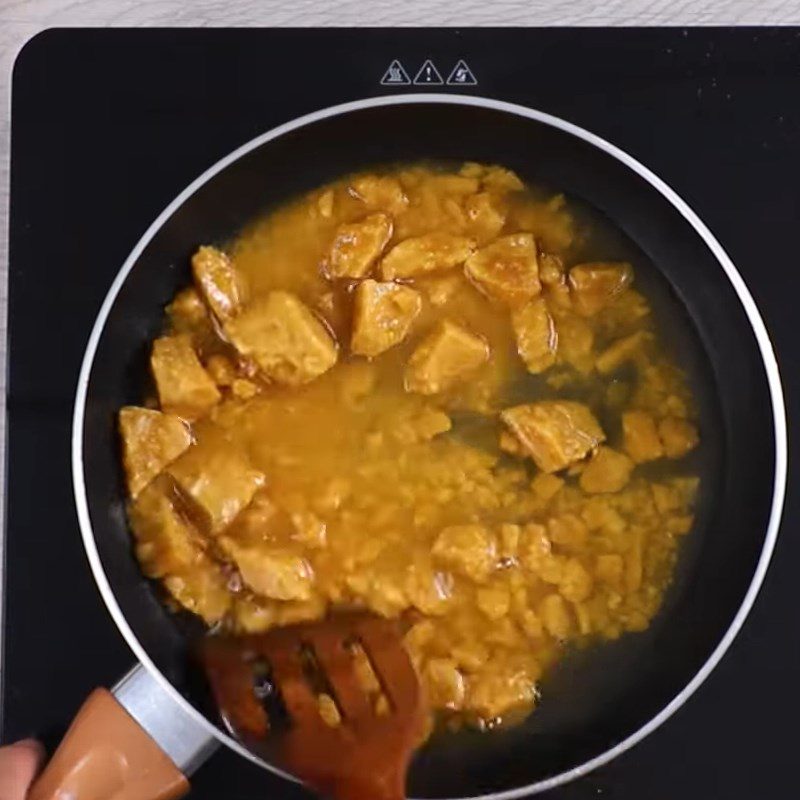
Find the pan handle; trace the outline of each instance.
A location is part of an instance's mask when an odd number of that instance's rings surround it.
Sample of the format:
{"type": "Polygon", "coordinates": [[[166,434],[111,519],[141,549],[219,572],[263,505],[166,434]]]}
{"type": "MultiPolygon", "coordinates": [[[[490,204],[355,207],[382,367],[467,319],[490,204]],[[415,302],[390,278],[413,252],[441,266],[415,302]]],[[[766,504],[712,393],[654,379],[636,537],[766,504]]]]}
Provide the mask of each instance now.
{"type": "Polygon", "coordinates": [[[143,665],[137,665],[112,690],[96,689],[84,702],[52,759],[31,790],[28,800],[176,800],[190,789],[187,777],[214,752],[218,743],[209,731],[190,718],[154,676],[143,665]]]}

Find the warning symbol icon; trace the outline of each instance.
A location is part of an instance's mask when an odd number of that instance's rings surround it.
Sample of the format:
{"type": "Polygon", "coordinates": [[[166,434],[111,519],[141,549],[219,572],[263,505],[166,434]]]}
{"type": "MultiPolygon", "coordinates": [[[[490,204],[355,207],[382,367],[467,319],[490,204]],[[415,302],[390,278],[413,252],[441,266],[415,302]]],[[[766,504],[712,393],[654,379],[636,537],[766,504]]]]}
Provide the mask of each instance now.
{"type": "Polygon", "coordinates": [[[414,79],[414,84],[421,85],[442,85],[444,82],[441,75],[431,60],[427,59],[420,68],[414,79]]]}
{"type": "Polygon", "coordinates": [[[457,63],[450,74],[447,80],[447,85],[477,85],[477,81],[473,73],[470,68],[462,58],[457,63]]]}
{"type": "Polygon", "coordinates": [[[409,76],[400,62],[396,59],[392,61],[381,79],[380,84],[393,86],[398,85],[410,85],[411,81],[409,76]]]}

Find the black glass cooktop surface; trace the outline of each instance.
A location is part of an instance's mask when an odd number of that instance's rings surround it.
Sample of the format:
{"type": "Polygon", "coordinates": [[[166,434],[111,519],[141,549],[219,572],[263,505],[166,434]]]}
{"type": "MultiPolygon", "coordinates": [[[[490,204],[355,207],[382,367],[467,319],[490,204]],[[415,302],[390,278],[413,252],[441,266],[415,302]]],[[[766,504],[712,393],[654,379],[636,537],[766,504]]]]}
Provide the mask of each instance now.
{"type": "MultiPolygon", "coordinates": [[[[800,30],[740,29],[318,30],[52,30],[33,38],[17,59],[13,75],[9,319],[8,455],[2,741],[36,733],[52,747],[90,688],[113,684],[133,659],[100,600],[83,552],[72,497],[69,449],[71,413],[80,360],[99,305],[124,259],[153,219],[197,175],[231,150],[280,123],[328,105],[389,93],[444,91],[485,96],[531,106],[579,124],[620,146],[660,175],[697,211],[729,252],[760,306],[778,354],[790,413],[799,400],[800,359],[797,323],[800,132],[800,30]]],[[[790,481],[782,535],[763,591],[739,638],[716,670],[685,707],[635,749],[581,780],[547,794],[555,800],[699,800],[797,797],[795,722],[800,715],[800,629],[796,622],[800,497],[790,481]]],[[[197,800],[300,797],[302,791],[221,750],[195,775],[191,797],[197,800]]],[[[800,443],[790,423],[790,453],[800,443]]]]}

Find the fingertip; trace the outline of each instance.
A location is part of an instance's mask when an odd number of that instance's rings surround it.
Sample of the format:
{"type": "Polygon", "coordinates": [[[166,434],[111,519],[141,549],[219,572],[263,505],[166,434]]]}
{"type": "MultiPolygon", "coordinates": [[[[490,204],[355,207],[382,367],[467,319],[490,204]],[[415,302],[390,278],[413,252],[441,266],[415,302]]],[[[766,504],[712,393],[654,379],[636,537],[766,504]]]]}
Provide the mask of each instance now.
{"type": "Polygon", "coordinates": [[[44,751],[42,745],[33,739],[27,739],[8,746],[0,747],[0,799],[5,800],[24,800],[31,784],[38,773],[44,757],[44,751]]]}
{"type": "Polygon", "coordinates": [[[45,756],[45,749],[41,742],[33,738],[28,738],[19,741],[11,746],[16,750],[23,751],[30,755],[37,765],[43,761],[45,756]]]}

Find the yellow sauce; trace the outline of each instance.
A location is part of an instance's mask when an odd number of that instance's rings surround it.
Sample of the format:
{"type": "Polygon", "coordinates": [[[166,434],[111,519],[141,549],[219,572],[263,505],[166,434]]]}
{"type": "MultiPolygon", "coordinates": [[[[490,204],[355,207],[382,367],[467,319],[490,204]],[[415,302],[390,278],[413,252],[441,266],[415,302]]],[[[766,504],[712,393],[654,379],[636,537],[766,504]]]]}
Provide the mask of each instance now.
{"type": "Polygon", "coordinates": [[[680,461],[697,443],[693,404],[685,377],[660,347],[647,300],[632,287],[629,265],[575,267],[570,258],[580,228],[563,198],[536,199],[505,169],[469,164],[453,173],[422,166],[348,178],[308,194],[251,225],[228,249],[229,259],[208,248],[195,261],[197,288],[182,291],[167,311],[166,333],[175,361],[154,365],[163,415],[134,409],[121,425],[133,498],[129,512],[143,570],[163,582],[173,601],[225,630],[250,631],[321,617],[336,607],[360,607],[405,621],[406,643],[434,708],[456,722],[485,726],[522,715],[535,706],[538,680],[572,642],[644,630],[658,609],[673,569],[680,538],[692,528],[692,504],[699,480],[680,461]],[[400,338],[373,358],[352,354],[355,297],[386,277],[412,290],[403,301],[404,325],[384,320],[353,345],[361,351],[400,338]],[[295,324],[305,353],[290,366],[272,361],[295,324]],[[422,258],[419,244],[389,255],[397,244],[433,233],[452,237],[422,258]],[[205,377],[181,354],[187,342],[173,334],[187,334],[205,377]],[[640,464],[659,460],[658,482],[644,476],[640,464]],[[281,321],[274,329],[261,326],[260,308],[281,321]],[[345,250],[354,235],[365,237],[362,250],[345,250]],[[193,444],[174,423],[177,416],[190,428],[193,444]]]}

